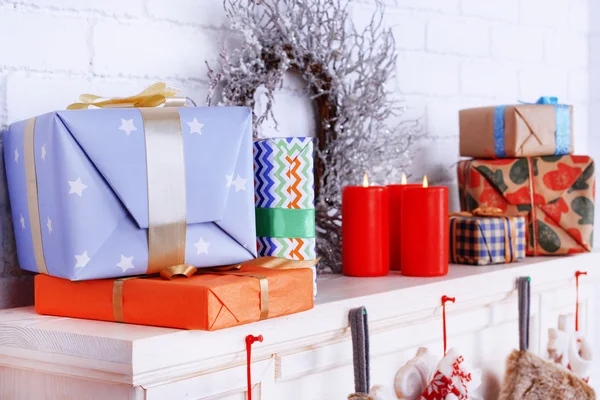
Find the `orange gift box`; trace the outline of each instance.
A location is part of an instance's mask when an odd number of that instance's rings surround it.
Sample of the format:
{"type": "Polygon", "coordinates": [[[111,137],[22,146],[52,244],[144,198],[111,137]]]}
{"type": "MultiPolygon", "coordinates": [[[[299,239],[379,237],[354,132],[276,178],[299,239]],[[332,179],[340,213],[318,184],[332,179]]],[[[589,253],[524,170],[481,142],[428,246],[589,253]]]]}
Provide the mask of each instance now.
{"type": "Polygon", "coordinates": [[[172,280],[166,280],[160,277],[98,280],[73,282],[68,280],[46,275],[36,275],[35,280],[35,310],[40,314],[110,321],[122,320],[127,323],[187,329],[216,330],[308,310],[313,308],[313,272],[310,268],[274,269],[253,266],[244,266],[235,274],[199,274],[188,277],[178,277],[172,280]],[[261,301],[268,307],[261,309],[261,301]],[[253,276],[239,276],[249,273],[253,276]],[[267,280],[261,285],[261,278],[267,280]],[[117,289],[117,285],[122,285],[122,289],[117,289]],[[267,293],[260,293],[266,289],[267,293]]]}

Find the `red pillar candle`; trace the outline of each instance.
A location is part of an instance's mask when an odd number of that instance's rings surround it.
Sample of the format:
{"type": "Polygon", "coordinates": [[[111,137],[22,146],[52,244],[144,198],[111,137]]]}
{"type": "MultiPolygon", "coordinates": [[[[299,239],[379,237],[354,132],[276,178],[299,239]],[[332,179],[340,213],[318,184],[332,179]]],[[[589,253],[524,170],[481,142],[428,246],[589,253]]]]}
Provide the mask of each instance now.
{"type": "Polygon", "coordinates": [[[386,187],[376,186],[368,186],[366,173],[363,186],[348,186],[343,188],[342,195],[342,268],[343,273],[348,276],[367,277],[383,276],[389,274],[389,216],[388,191],[386,187]]]}
{"type": "Polygon", "coordinates": [[[402,191],[401,196],[402,207],[400,211],[402,224],[400,240],[401,244],[401,273],[407,276],[428,277],[445,275],[448,271],[449,231],[448,230],[448,187],[428,187],[426,176],[422,187],[410,187],[402,191]]]}
{"type": "Polygon", "coordinates": [[[401,194],[406,188],[422,186],[419,184],[407,184],[406,175],[402,174],[402,184],[388,185],[389,205],[390,231],[390,269],[400,271],[401,269],[401,244],[400,240],[401,234],[401,227],[402,223],[401,216],[402,203],[401,194]]]}

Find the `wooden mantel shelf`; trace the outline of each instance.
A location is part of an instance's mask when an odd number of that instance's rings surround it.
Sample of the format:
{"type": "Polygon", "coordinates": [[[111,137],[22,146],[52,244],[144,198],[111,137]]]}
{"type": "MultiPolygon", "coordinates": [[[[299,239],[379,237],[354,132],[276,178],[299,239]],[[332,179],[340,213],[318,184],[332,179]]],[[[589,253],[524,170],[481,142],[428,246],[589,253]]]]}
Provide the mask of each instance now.
{"type": "MultiPolygon", "coordinates": [[[[545,316],[540,302],[545,300],[544,307],[562,309],[574,302],[574,275],[576,270],[586,270],[590,274],[582,280],[582,301],[591,297],[593,280],[599,276],[600,252],[570,256],[528,258],[523,262],[496,266],[482,267],[451,265],[448,276],[436,278],[408,278],[395,273],[383,278],[352,278],[334,275],[319,277],[318,296],[314,310],[285,317],[213,332],[189,331],[36,315],[32,307],[19,308],[0,311],[0,398],[6,398],[10,385],[18,385],[18,379],[7,380],[7,375],[17,370],[41,372],[50,383],[52,375],[115,386],[115,394],[126,393],[132,399],[170,398],[187,398],[176,391],[189,378],[202,387],[202,378],[227,370],[239,377],[228,382],[231,391],[220,397],[214,382],[189,398],[237,399],[236,393],[242,393],[244,384],[245,336],[263,334],[264,342],[253,346],[253,358],[258,370],[256,381],[262,385],[262,399],[274,398],[267,393],[280,393],[268,386],[277,386],[278,380],[291,382],[316,371],[347,367],[351,361],[347,312],[354,307],[364,305],[368,311],[371,334],[375,339],[372,345],[372,356],[413,348],[422,342],[398,337],[399,342],[407,340],[407,347],[393,346],[384,340],[386,333],[405,327],[429,326],[430,336],[422,339],[424,344],[439,339],[440,297],[445,294],[456,298],[456,303],[449,306],[449,318],[506,303],[506,315],[516,315],[515,279],[519,276],[531,276],[532,293],[560,293],[554,296],[532,300],[532,308],[538,307],[545,316]],[[309,367],[298,366],[308,362],[309,367]]],[[[449,328],[450,337],[461,334],[461,328],[449,328]]],[[[483,329],[491,323],[488,319],[474,324],[483,329]]],[[[347,394],[352,389],[352,385],[340,389],[347,394]]],[[[590,303],[585,316],[592,315],[590,303]]],[[[533,341],[539,348],[543,341],[533,341]]],[[[305,399],[322,397],[296,397],[305,399]]]]}

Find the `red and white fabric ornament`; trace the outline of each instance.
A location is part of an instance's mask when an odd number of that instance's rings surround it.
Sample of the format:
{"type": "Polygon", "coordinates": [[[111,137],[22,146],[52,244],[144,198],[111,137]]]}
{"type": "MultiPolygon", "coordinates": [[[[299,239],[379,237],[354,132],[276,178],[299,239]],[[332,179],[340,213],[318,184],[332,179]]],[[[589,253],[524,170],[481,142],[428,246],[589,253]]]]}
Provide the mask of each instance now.
{"type": "Polygon", "coordinates": [[[471,373],[463,369],[464,356],[460,355],[454,350],[450,349],[441,361],[431,381],[419,398],[419,400],[464,400],[468,399],[468,384],[472,379],[471,373]]]}
{"type": "Polygon", "coordinates": [[[463,356],[458,354],[456,350],[450,349],[442,360],[438,363],[433,355],[425,348],[420,348],[416,356],[398,371],[395,378],[395,392],[398,399],[407,400],[423,400],[438,399],[449,400],[468,399],[472,400],[477,397],[471,394],[481,385],[481,370],[473,370],[465,361],[463,356]]]}

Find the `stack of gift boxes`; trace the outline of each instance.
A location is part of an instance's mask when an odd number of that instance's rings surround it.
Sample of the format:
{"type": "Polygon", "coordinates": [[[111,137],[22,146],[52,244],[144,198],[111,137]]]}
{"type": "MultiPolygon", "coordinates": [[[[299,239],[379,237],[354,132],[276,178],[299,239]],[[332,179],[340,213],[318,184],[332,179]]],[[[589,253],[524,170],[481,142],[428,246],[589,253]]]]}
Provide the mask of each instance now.
{"type": "Polygon", "coordinates": [[[479,265],[516,261],[526,256],[549,255],[562,255],[591,251],[593,239],[594,192],[595,184],[593,159],[584,155],[573,155],[573,119],[571,106],[558,103],[557,99],[544,97],[534,104],[525,104],[467,109],[460,111],[460,155],[471,158],[458,163],[458,180],[462,213],[451,216],[450,224],[451,250],[451,261],[479,265]]]}
{"type": "MultiPolygon", "coordinates": [[[[87,109],[87,105],[77,104],[74,110],[53,112],[11,125],[3,137],[7,178],[20,267],[40,274],[35,277],[35,305],[37,313],[44,314],[189,329],[214,330],[311,309],[316,295],[315,270],[315,237],[312,144],[311,138],[252,139],[252,111],[241,107],[184,107],[126,108],[121,98],[115,108],[87,109]]],[[[162,84],[150,88],[150,95],[129,98],[133,104],[169,95],[162,84]]]]}

